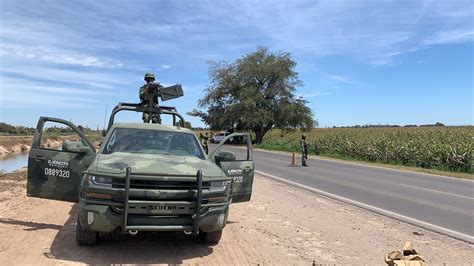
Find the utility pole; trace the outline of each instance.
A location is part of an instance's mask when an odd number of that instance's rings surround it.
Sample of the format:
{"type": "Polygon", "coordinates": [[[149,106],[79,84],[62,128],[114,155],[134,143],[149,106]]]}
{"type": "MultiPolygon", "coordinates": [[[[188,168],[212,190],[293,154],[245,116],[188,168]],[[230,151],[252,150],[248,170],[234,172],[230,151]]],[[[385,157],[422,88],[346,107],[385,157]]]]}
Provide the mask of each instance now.
{"type": "Polygon", "coordinates": [[[108,109],[108,105],[107,104],[105,108],[104,119],[103,126],[103,130],[105,130],[106,118],[108,109]]]}

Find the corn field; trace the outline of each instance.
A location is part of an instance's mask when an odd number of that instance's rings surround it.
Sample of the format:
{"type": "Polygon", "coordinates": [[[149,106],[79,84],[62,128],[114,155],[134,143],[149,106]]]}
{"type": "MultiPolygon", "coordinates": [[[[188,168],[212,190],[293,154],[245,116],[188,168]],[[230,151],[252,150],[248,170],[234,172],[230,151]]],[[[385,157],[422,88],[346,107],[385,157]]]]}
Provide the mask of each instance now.
{"type": "MultiPolygon", "coordinates": [[[[306,133],[309,151],[310,154],[324,155],[368,161],[395,164],[460,172],[473,173],[474,126],[469,126],[463,127],[428,127],[406,128],[349,128],[315,129],[306,133]]],[[[300,152],[301,131],[289,131],[273,130],[266,134],[260,147],[270,149],[300,152]]]]}

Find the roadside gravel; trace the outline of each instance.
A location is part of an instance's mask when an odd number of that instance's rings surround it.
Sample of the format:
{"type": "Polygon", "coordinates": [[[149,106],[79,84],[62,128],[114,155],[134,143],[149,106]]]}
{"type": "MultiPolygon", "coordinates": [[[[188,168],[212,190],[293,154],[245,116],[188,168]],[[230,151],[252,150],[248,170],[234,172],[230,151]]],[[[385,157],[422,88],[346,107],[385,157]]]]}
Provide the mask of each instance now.
{"type": "Polygon", "coordinates": [[[75,220],[77,208],[75,204],[26,197],[25,184],[25,169],[18,172],[0,175],[0,252],[1,264],[41,264],[130,263],[239,264],[285,264],[336,263],[371,264],[384,265],[384,256],[393,249],[400,249],[407,240],[411,240],[416,250],[424,256],[429,264],[440,264],[445,263],[453,265],[467,264],[474,261],[474,255],[471,245],[354,207],[321,197],[313,193],[286,185],[260,176],[256,177],[252,199],[249,203],[244,203],[232,205],[228,224],[219,245],[210,247],[198,242],[195,238],[179,233],[140,233],[135,237],[124,236],[116,241],[105,241],[94,247],[78,247],[75,242],[75,220]]]}

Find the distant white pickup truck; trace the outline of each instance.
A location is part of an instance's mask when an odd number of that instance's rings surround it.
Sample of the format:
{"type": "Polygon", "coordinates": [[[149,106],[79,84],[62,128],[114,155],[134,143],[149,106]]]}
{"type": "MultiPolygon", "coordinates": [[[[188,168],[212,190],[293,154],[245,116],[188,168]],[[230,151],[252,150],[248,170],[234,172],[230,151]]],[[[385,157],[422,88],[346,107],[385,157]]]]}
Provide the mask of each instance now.
{"type": "Polygon", "coordinates": [[[221,132],[216,134],[210,139],[211,143],[220,143],[226,136],[230,134],[229,132],[221,132]]]}

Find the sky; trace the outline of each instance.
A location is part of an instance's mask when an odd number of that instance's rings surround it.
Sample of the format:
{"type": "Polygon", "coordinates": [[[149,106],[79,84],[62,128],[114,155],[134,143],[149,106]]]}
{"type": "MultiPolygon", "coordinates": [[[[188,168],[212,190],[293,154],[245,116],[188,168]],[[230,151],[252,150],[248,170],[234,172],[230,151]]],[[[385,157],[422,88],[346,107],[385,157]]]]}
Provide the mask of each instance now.
{"type": "MultiPolygon", "coordinates": [[[[336,0],[320,1],[58,1],[1,0],[0,5],[0,121],[16,125],[34,126],[41,115],[61,118],[94,128],[103,126],[105,115],[119,102],[138,102],[138,89],[144,83],[143,76],[148,71],[154,72],[159,82],[165,85],[182,84],[186,96],[163,103],[176,106],[183,114],[195,108],[209,82],[209,61],[233,61],[255,50],[260,46],[266,46],[273,52],[289,52],[297,64],[296,69],[303,84],[296,93],[306,99],[321,127],[373,124],[423,124],[441,122],[450,125],[473,125],[474,1],[421,1],[336,0]]],[[[140,120],[140,115],[121,115],[120,120],[140,120]]],[[[195,126],[204,126],[200,119],[184,115],[195,126]]]]}

